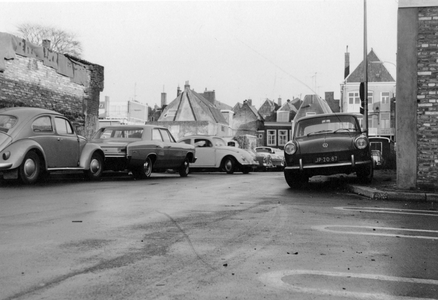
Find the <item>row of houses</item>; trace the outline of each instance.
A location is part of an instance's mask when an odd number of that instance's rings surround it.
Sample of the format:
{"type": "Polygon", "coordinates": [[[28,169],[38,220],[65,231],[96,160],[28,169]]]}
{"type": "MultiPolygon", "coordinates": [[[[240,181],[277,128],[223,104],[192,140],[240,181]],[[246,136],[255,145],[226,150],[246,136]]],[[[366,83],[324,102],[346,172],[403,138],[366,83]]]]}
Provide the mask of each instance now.
{"type": "MultiPolygon", "coordinates": [[[[193,134],[214,135],[232,138],[238,140],[244,137],[252,140],[251,146],[269,146],[283,149],[287,141],[291,139],[293,123],[295,119],[305,116],[315,114],[337,112],[360,112],[359,86],[363,79],[364,61],[351,74],[347,71],[340,87],[341,93],[341,100],[334,99],[334,92],[326,92],[323,99],[317,95],[306,95],[303,99],[295,98],[283,102],[281,98],[276,100],[266,99],[258,109],[253,104],[250,98],[232,107],[216,100],[215,90],[199,93],[192,89],[187,80],[182,91],[178,86],[176,98],[167,105],[167,94],[162,92],[161,105],[149,110],[148,123],[164,125],[169,128],[173,135],[178,138],[193,134]]],[[[372,48],[368,55],[368,90],[369,132],[370,136],[379,136],[394,140],[395,136],[395,81],[382,62],[381,62],[372,48]]],[[[349,67],[349,55],[347,51],[345,65],[349,67]]]]}

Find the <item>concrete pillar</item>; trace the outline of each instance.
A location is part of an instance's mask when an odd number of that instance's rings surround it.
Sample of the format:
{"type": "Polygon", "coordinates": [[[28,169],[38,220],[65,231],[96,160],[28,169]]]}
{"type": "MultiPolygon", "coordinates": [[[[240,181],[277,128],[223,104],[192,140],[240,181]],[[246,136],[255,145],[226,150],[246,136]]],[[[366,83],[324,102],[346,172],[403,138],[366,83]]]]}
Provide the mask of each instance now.
{"type": "Polygon", "coordinates": [[[396,109],[396,131],[397,175],[397,187],[403,189],[412,189],[417,187],[417,170],[418,166],[417,159],[417,72],[417,46],[418,24],[418,8],[412,7],[407,8],[398,8],[397,49],[397,68],[396,91],[397,102],[396,109]]]}

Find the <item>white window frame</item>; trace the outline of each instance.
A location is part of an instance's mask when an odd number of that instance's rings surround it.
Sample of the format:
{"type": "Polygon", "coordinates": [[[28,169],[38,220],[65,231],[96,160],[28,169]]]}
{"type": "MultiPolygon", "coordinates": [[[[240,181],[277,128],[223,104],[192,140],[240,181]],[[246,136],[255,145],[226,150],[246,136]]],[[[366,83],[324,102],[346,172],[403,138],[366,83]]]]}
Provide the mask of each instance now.
{"type": "Polygon", "coordinates": [[[277,144],[277,132],[278,131],[270,129],[272,130],[267,130],[267,136],[266,134],[267,140],[267,146],[276,146],[277,144]]]}
{"type": "Polygon", "coordinates": [[[278,146],[283,146],[287,143],[288,139],[288,130],[286,129],[282,129],[284,130],[278,130],[278,146]]]}
{"type": "Polygon", "coordinates": [[[384,104],[389,104],[390,102],[390,92],[381,92],[381,103],[384,104]]]}
{"type": "Polygon", "coordinates": [[[360,99],[359,92],[357,91],[353,92],[349,92],[348,95],[349,105],[355,105],[360,104],[360,99]]]}

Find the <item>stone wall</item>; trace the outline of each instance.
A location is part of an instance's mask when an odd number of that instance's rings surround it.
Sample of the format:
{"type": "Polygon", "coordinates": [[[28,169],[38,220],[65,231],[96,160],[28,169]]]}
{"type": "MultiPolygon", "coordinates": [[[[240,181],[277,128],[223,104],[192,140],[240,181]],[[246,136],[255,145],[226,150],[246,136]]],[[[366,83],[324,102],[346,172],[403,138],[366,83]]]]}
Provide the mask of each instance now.
{"type": "Polygon", "coordinates": [[[78,133],[88,138],[90,138],[97,128],[98,122],[98,113],[100,93],[103,89],[104,75],[104,67],[94,64],[72,57],[68,57],[69,61],[82,67],[85,71],[86,75],[82,83],[77,83],[71,77],[62,75],[54,68],[46,65],[42,59],[35,57],[28,57],[16,54],[13,59],[4,60],[5,66],[4,71],[0,73],[0,108],[17,106],[36,107],[54,110],[63,114],[69,118],[73,123],[78,133]]]}
{"type": "Polygon", "coordinates": [[[438,62],[438,7],[420,7],[418,11],[417,66],[417,83],[418,87],[417,94],[417,101],[418,105],[417,112],[417,161],[418,165],[417,186],[438,186],[438,174],[437,170],[438,160],[438,62]]]}

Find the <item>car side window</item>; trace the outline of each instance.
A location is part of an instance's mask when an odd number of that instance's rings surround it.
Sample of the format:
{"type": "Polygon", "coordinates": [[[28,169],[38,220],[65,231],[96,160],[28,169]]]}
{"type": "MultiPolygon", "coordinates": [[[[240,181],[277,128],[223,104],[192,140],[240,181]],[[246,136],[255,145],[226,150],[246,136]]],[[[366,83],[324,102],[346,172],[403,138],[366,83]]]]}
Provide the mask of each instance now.
{"type": "Polygon", "coordinates": [[[160,131],[164,141],[167,142],[175,142],[173,138],[170,134],[168,130],[160,129],[160,131]]]}
{"type": "Polygon", "coordinates": [[[162,137],[159,131],[159,129],[153,129],[152,134],[152,140],[159,141],[163,141],[162,137]]]}
{"type": "Polygon", "coordinates": [[[35,132],[53,132],[53,128],[51,120],[52,119],[48,116],[44,116],[46,117],[41,117],[35,120],[32,124],[32,130],[35,132]]]}
{"type": "Polygon", "coordinates": [[[55,120],[55,124],[57,133],[61,135],[66,135],[70,134],[70,135],[74,133],[73,129],[70,123],[66,120],[62,118],[56,117],[55,120]]]}
{"type": "Polygon", "coordinates": [[[191,140],[189,139],[184,139],[186,140],[181,140],[180,143],[191,144],[191,140]]]}

